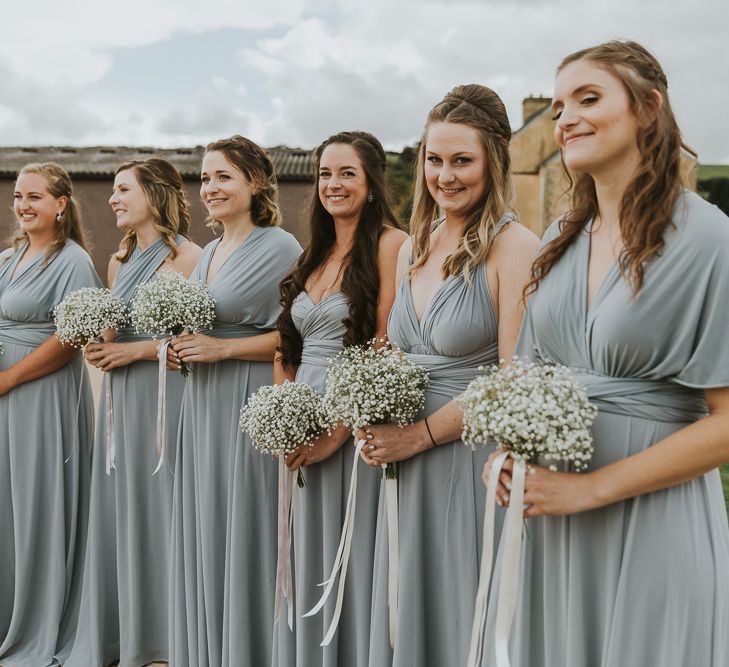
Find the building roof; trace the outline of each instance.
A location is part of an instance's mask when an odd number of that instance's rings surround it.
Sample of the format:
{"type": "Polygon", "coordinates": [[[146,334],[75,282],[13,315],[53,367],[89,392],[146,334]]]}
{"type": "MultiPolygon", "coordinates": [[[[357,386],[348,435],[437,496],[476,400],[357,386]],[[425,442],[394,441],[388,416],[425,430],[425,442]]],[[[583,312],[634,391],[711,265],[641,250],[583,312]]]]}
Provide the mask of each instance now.
{"type": "MultiPolygon", "coordinates": [[[[72,177],[101,178],[112,177],[119,165],[132,160],[142,160],[155,155],[168,160],[176,166],[185,179],[199,179],[201,158],[204,150],[203,146],[175,148],[133,147],[111,146],[83,147],[57,146],[39,146],[37,147],[0,147],[0,178],[14,178],[21,167],[30,162],[43,162],[52,161],[61,164],[72,177]]],[[[283,181],[314,182],[314,168],[313,151],[280,146],[267,149],[273,161],[278,180],[283,181]]]]}

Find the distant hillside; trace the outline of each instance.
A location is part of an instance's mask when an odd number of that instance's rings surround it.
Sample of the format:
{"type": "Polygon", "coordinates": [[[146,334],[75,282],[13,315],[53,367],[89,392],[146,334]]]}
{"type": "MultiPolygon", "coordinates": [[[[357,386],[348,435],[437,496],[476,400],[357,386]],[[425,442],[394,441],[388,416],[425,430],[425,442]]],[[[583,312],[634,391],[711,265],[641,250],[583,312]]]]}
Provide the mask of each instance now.
{"type": "Polygon", "coordinates": [[[725,213],[729,216],[729,165],[699,165],[697,169],[697,190],[701,196],[717,206],[725,213]]]}

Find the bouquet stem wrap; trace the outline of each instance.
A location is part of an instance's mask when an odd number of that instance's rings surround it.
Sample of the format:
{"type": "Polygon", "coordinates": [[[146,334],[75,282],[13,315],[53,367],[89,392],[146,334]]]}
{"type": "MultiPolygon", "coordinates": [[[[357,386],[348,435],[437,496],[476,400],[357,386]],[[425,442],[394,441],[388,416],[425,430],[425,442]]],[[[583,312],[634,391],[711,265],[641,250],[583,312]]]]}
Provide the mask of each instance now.
{"type": "Polygon", "coordinates": [[[158,463],[153,473],[154,476],[163,467],[166,445],[166,386],[167,364],[167,352],[172,339],[164,339],[158,349],[158,390],[156,436],[156,449],[158,457],[158,463]]]}
{"type": "MultiPolygon", "coordinates": [[[[526,467],[522,459],[515,459],[512,474],[512,487],[501,540],[503,545],[502,565],[497,602],[495,636],[496,667],[510,667],[508,643],[517,601],[521,563],[521,546],[523,530],[524,494],[526,467]]],[[[496,491],[501,470],[510,453],[504,452],[493,461],[490,469],[484,518],[482,556],[479,580],[467,667],[477,667],[481,664],[491,570],[494,553],[496,491]]]]}
{"type": "Polygon", "coordinates": [[[360,454],[367,441],[359,440],[356,445],[351,474],[351,480],[341,538],[330,578],[320,585],[325,587],[322,596],[314,607],[302,616],[307,617],[313,616],[321,610],[333,589],[337,573],[341,570],[335,608],[333,618],[322,642],[321,647],[329,645],[337,629],[342,607],[348,563],[351,551],[351,543],[353,534],[356,505],[357,469],[360,454]]]}
{"type": "Polygon", "coordinates": [[[291,557],[291,539],[292,517],[291,513],[293,489],[293,472],[288,470],[285,464],[285,454],[279,454],[278,512],[277,561],[275,596],[274,625],[279,621],[282,604],[285,598],[287,605],[287,621],[289,629],[293,631],[293,613],[294,609],[292,568],[291,557]]]}
{"type": "MultiPolygon", "coordinates": [[[[385,477],[385,488],[388,535],[388,603],[389,625],[389,637],[390,645],[394,650],[397,628],[399,585],[399,534],[398,519],[399,515],[398,506],[398,485],[396,477],[391,478],[385,477]]],[[[381,467],[386,469],[386,464],[381,467]]]]}

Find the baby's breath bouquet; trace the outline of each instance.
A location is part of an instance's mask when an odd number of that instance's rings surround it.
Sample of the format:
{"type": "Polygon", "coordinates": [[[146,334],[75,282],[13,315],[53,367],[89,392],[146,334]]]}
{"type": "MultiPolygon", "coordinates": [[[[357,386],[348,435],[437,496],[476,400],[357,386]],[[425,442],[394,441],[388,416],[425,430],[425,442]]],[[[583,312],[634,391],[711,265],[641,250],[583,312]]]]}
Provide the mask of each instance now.
{"type": "Polygon", "coordinates": [[[590,428],[597,413],[595,406],[590,403],[584,390],[575,380],[569,369],[563,366],[525,362],[515,357],[511,366],[491,369],[472,380],[458,401],[463,410],[463,442],[473,448],[491,442],[510,452],[514,458],[527,461],[541,458],[553,466],[557,461],[569,462],[578,472],[586,468],[592,456],[593,448],[590,428]]]}
{"type": "Polygon", "coordinates": [[[490,463],[484,520],[482,558],[467,667],[475,667],[481,664],[494,543],[496,490],[503,465],[508,457],[514,458],[508,506],[501,537],[502,569],[498,582],[497,618],[505,619],[503,623],[498,622],[495,641],[499,664],[508,664],[508,643],[519,583],[527,461],[544,460],[554,471],[556,462],[567,462],[578,472],[587,468],[593,453],[591,425],[598,412],[567,367],[527,362],[514,357],[511,366],[490,368],[472,381],[459,399],[463,412],[463,442],[473,448],[490,443],[497,444],[503,451],[490,463]]]}
{"type": "MultiPolygon", "coordinates": [[[[324,406],[333,423],[340,423],[354,431],[374,425],[392,423],[402,426],[413,423],[425,400],[425,391],[429,385],[427,371],[414,363],[396,347],[388,343],[376,348],[378,340],[374,339],[365,345],[348,347],[331,359],[326,378],[326,389],[324,397],[324,406]]],[[[386,464],[386,477],[394,480],[397,476],[397,470],[394,464],[386,464]]]]}
{"type": "Polygon", "coordinates": [[[129,317],[125,302],[120,298],[113,295],[109,289],[103,288],[81,288],[70,293],[54,308],[53,315],[56,327],[56,336],[62,343],[71,345],[77,348],[82,348],[90,342],[100,337],[108,329],[118,330],[128,322],[129,317]]]}
{"type": "MultiPolygon", "coordinates": [[[[148,334],[156,338],[163,338],[179,335],[185,332],[196,333],[211,326],[215,316],[215,302],[204,283],[197,281],[188,281],[182,274],[169,270],[158,271],[158,280],[149,281],[138,286],[131,304],[131,320],[138,333],[148,334]]],[[[183,362],[181,369],[184,375],[188,375],[189,369],[183,362]]]]}
{"type": "MultiPolygon", "coordinates": [[[[312,446],[315,439],[324,431],[329,429],[329,423],[320,395],[310,386],[303,383],[286,381],[282,384],[262,386],[249,397],[248,401],[241,411],[240,420],[241,429],[250,436],[254,447],[260,451],[278,456],[285,455],[294,451],[301,446],[312,446]]],[[[299,468],[297,482],[300,487],[304,487],[304,480],[299,468]]]]}

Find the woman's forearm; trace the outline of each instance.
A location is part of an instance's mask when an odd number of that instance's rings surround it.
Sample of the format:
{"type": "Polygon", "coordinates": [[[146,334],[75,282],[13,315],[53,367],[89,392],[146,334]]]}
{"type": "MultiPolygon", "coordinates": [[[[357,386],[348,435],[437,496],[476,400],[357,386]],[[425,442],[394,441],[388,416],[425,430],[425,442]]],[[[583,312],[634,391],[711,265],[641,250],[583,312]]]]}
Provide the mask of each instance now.
{"type": "Polygon", "coordinates": [[[272,362],[275,354],[278,341],[278,334],[275,330],[264,334],[242,338],[225,339],[227,358],[248,361],[257,361],[272,362]]]}
{"type": "Polygon", "coordinates": [[[72,347],[61,344],[54,334],[41,344],[35,350],[19,361],[6,371],[13,387],[23,384],[50,374],[69,363],[79,352],[72,347]]]}

